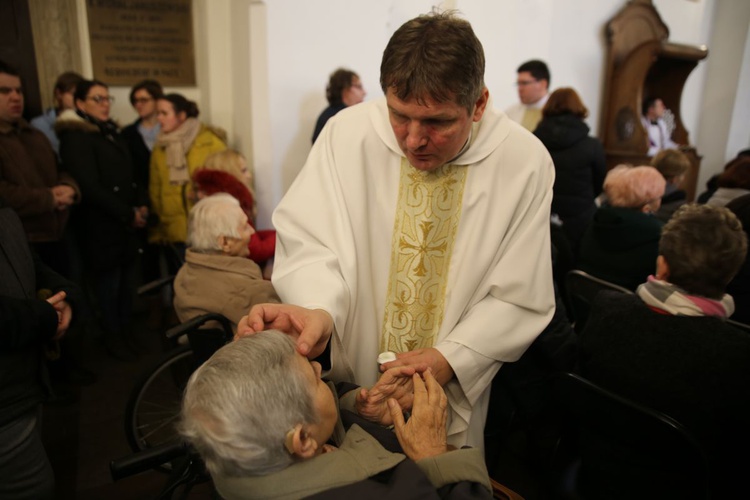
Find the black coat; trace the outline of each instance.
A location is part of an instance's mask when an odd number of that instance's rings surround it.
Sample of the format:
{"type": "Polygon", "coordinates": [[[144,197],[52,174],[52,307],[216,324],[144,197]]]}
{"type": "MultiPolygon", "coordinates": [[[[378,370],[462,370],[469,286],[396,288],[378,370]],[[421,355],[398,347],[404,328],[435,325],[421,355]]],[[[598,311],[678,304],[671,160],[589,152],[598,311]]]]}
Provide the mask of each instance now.
{"type": "Polygon", "coordinates": [[[151,152],[146,145],[138,129],[141,120],[139,119],[133,123],[123,128],[121,133],[127,144],[130,152],[134,168],[134,178],[136,183],[141,186],[147,187],[149,180],[149,173],[151,152]]]}
{"type": "Polygon", "coordinates": [[[577,267],[597,277],[633,290],[646,281],[648,276],[654,273],[658,254],[658,246],[663,223],[654,216],[640,212],[635,209],[604,206],[598,209],[582,240],[577,267]]]}
{"type": "Polygon", "coordinates": [[[146,188],[135,181],[134,168],[127,144],[120,134],[113,130],[104,130],[95,124],[81,120],[57,120],[56,129],[60,142],[60,153],[63,163],[79,184],[82,195],[82,202],[74,216],[83,251],[91,267],[95,270],[109,269],[129,262],[135,257],[137,245],[132,225],[135,207],[147,205],[146,188]]]}
{"type": "Polygon", "coordinates": [[[600,141],[588,135],[589,127],[579,118],[571,114],[543,118],[534,132],[548,150],[553,160],[556,176],[553,189],[552,212],[558,214],[564,224],[563,228],[575,247],[580,239],[596,209],[594,200],[601,192],[606,169],[604,150],[600,141]]]}
{"type": "Polygon", "coordinates": [[[43,345],[55,335],[57,328],[57,313],[49,303],[36,297],[38,289],[46,289],[53,293],[63,290],[67,293],[67,300],[72,306],[80,295],[76,286],[44,265],[29,248],[21,222],[16,213],[10,208],[4,208],[0,199],[0,426],[5,424],[31,411],[42,402],[49,392],[48,378],[45,370],[43,345]]]}
{"type": "Polygon", "coordinates": [[[319,116],[316,122],[315,128],[312,137],[312,143],[314,144],[318,136],[329,119],[334,116],[340,111],[347,107],[342,103],[338,103],[340,104],[329,105],[319,116]]]}
{"type": "MultiPolygon", "coordinates": [[[[730,318],[743,323],[750,324],[750,253],[749,251],[742,266],[736,275],[728,285],[726,291],[734,298],[735,304],[735,312],[730,318]]],[[[732,200],[726,207],[734,212],[741,222],[745,233],[750,236],[750,194],[732,200]]]]}
{"type": "Polygon", "coordinates": [[[713,483],[714,498],[741,498],[746,488],[744,475],[750,465],[747,452],[750,441],[750,335],[731,327],[719,318],[676,316],[656,312],[644,304],[638,296],[602,291],[596,299],[580,342],[579,362],[583,376],[610,391],[664,413],[686,426],[703,446],[715,475],[713,483]]]}

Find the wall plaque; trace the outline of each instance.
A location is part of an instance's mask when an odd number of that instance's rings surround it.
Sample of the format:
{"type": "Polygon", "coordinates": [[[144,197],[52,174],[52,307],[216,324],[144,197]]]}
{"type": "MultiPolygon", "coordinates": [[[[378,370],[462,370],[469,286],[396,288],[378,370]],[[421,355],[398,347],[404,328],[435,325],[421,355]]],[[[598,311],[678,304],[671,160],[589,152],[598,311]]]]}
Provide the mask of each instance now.
{"type": "Polygon", "coordinates": [[[110,85],[130,86],[145,78],[156,79],[164,86],[188,86],[196,84],[191,0],[86,0],[94,76],[110,85]]]}

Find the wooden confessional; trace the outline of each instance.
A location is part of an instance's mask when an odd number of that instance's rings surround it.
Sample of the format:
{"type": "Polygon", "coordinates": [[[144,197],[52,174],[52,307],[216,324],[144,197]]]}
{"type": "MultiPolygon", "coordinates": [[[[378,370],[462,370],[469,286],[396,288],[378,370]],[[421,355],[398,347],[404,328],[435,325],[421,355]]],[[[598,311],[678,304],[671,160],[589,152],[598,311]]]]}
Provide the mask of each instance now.
{"type": "Polygon", "coordinates": [[[604,145],[608,169],[622,162],[637,165],[649,165],[647,134],[641,123],[641,107],[643,100],[649,97],[659,97],[674,115],[675,125],[672,135],[673,141],[683,146],[682,150],[690,158],[692,166],[681,186],[687,191],[688,200],[694,200],[701,157],[689,141],[689,134],[682,123],[681,114],[681,98],[686,80],[699,61],[707,57],[708,51],[705,46],[690,46],[668,42],[669,31],[650,0],[630,0],[606,25],[607,52],[606,71],[600,137],[604,145]]]}

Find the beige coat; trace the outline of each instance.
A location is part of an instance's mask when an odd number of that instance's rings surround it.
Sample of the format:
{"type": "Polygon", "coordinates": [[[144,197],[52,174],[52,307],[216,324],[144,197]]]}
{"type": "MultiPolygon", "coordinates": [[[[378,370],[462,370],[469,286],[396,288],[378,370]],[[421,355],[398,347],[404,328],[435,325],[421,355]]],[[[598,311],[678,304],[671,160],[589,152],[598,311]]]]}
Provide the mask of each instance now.
{"type": "Polygon", "coordinates": [[[199,253],[188,249],[186,253],[186,261],[177,274],[174,284],[174,306],[180,321],[184,322],[203,314],[211,312],[222,314],[232,322],[235,328],[240,319],[247,314],[253,305],[267,302],[276,303],[281,302],[270,281],[263,280],[261,270],[257,264],[248,258],[215,254],[199,253]]]}

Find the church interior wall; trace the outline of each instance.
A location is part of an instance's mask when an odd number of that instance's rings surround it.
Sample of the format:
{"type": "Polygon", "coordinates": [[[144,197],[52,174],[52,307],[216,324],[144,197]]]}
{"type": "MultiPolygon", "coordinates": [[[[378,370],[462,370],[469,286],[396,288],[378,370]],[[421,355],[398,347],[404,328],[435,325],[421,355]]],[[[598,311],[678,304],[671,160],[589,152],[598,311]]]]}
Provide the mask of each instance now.
{"type": "MultiPolygon", "coordinates": [[[[552,73],[552,87],[573,86],[582,96],[591,113],[587,121],[594,135],[598,131],[605,59],[604,24],[625,4],[624,0],[458,0],[439,2],[427,0],[392,0],[375,2],[360,0],[193,0],[194,39],[196,50],[197,87],[168,88],[198,102],[203,120],[228,130],[231,145],[241,150],[255,166],[260,227],[270,227],[270,214],[302,166],[311,147],[310,140],[316,117],[326,105],[324,92],[329,73],[342,65],[359,73],[370,101],[383,95],[378,82],[381,53],[393,31],[406,20],[434,7],[458,9],[472,24],[485,49],[487,62],[486,79],[495,107],[503,109],[516,101],[515,68],[528,58],[546,59],[552,73]]],[[[745,0],[654,0],[654,4],[670,30],[670,42],[709,46],[709,56],[690,76],[683,92],[682,117],[692,142],[704,156],[698,189],[740,149],[749,147],[750,62],[749,13],[745,0]],[[733,26],[745,27],[741,36],[721,30],[727,19],[733,19],[733,26]],[[716,93],[717,78],[730,80],[731,93],[716,93]],[[739,69],[729,75],[721,69],[729,67],[739,69]],[[713,119],[722,126],[709,126],[713,119]],[[710,105],[719,98],[721,106],[710,105]]],[[[83,75],[92,75],[85,15],[85,0],[77,0],[83,75]]],[[[136,117],[128,102],[129,87],[112,87],[111,92],[117,98],[112,115],[124,125],[136,117]]]]}

